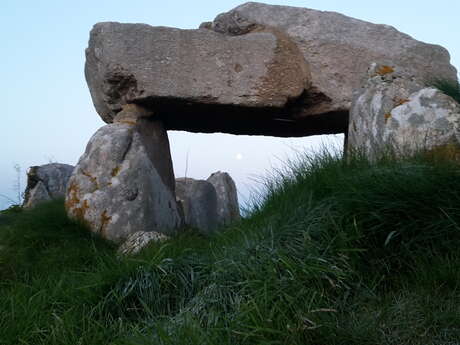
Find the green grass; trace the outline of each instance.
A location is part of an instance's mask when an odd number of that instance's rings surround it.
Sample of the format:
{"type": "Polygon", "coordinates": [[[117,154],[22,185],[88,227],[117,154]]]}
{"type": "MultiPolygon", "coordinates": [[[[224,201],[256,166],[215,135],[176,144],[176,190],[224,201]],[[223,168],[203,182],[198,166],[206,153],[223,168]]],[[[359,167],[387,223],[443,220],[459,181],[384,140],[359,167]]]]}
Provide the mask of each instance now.
{"type": "Polygon", "coordinates": [[[10,210],[0,215],[0,344],[280,344],[421,344],[459,344],[460,333],[460,169],[455,163],[431,160],[422,157],[400,160],[386,158],[372,164],[359,157],[344,159],[325,153],[316,157],[304,156],[266,179],[261,194],[252,207],[249,216],[215,236],[207,238],[188,232],[161,244],[154,244],[132,258],[118,258],[113,246],[93,236],[84,227],[67,220],[61,201],[49,203],[30,211],[10,210]]]}
{"type": "Polygon", "coordinates": [[[432,83],[432,87],[433,86],[441,91],[447,95],[453,98],[456,102],[460,103],[460,83],[456,82],[457,81],[441,80],[437,80],[432,83]]]}

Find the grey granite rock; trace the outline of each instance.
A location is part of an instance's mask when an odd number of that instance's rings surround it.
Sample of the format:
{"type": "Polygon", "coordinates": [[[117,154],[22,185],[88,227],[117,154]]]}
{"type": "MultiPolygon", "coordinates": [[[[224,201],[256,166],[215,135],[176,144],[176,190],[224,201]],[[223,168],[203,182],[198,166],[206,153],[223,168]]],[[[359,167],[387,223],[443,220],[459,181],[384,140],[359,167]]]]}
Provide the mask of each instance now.
{"type": "Polygon", "coordinates": [[[204,233],[210,233],[216,229],[218,225],[217,200],[217,196],[216,191],[212,184],[203,180],[197,180],[190,178],[178,178],[176,181],[176,195],[183,208],[185,223],[187,225],[197,229],[204,233]]]}
{"type": "Polygon", "coordinates": [[[373,64],[369,71],[369,77],[362,87],[356,90],[350,114],[350,119],[348,139],[348,150],[359,150],[372,158],[388,150],[401,154],[410,154],[420,150],[438,150],[443,152],[450,151],[455,154],[460,151],[460,105],[450,97],[433,88],[426,87],[419,81],[413,78],[402,69],[395,66],[384,66],[373,64]],[[386,67],[389,72],[383,75],[374,72],[386,67]]]}
{"type": "Polygon", "coordinates": [[[97,23],[92,29],[86,55],[85,74],[95,107],[104,121],[110,123],[125,103],[142,103],[156,111],[171,103],[215,105],[228,105],[253,108],[270,107],[282,107],[291,99],[298,97],[308,86],[310,73],[302,55],[296,46],[284,34],[272,31],[256,32],[240,37],[228,37],[206,29],[190,30],[162,27],[154,27],[143,24],[124,24],[113,22],[97,23]]]}
{"type": "Polygon", "coordinates": [[[338,13],[295,7],[270,5],[253,2],[248,2],[226,13],[218,15],[212,23],[204,26],[227,35],[244,35],[261,28],[274,28],[283,32],[296,43],[310,67],[311,75],[311,86],[306,95],[309,100],[299,115],[304,116],[350,109],[353,89],[359,87],[368,66],[375,61],[389,64],[396,63],[418,79],[423,81],[438,78],[457,80],[457,72],[449,62],[450,58],[448,51],[440,46],[420,42],[388,25],[375,24],[349,17],[338,13]]]}
{"type": "Polygon", "coordinates": [[[231,222],[240,218],[239,206],[238,202],[237,191],[236,186],[233,180],[229,174],[225,172],[218,171],[212,174],[207,180],[209,182],[213,185],[216,191],[217,197],[217,206],[218,222],[221,224],[227,224],[231,222]]]}
{"type": "Polygon", "coordinates": [[[68,181],[73,171],[74,166],[58,163],[51,163],[40,166],[34,166],[30,167],[27,173],[27,186],[26,188],[23,206],[26,208],[32,208],[42,202],[54,199],[63,198],[65,195],[68,181]]]}
{"type": "Polygon", "coordinates": [[[169,235],[175,232],[182,224],[174,193],[174,179],[167,135],[160,121],[150,118],[150,114],[135,106],[129,106],[120,115],[115,123],[100,128],[89,141],[85,152],[79,161],[69,182],[66,198],[66,208],[69,215],[86,223],[92,231],[107,239],[118,242],[123,241],[131,234],[140,231],[148,232],[153,231],[169,235]]]}

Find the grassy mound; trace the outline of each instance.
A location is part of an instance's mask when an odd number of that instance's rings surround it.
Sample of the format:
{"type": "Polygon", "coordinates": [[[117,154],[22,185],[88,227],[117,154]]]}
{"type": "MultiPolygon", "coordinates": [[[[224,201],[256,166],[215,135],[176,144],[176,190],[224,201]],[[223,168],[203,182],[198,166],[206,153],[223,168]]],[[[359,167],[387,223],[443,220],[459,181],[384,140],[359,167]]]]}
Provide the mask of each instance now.
{"type": "Polygon", "coordinates": [[[61,202],[54,202],[26,212],[2,212],[0,219],[0,344],[312,344],[456,344],[460,338],[460,208],[460,170],[457,164],[420,158],[400,160],[384,159],[371,165],[365,159],[355,158],[346,161],[328,154],[317,157],[304,157],[266,181],[264,193],[254,205],[249,217],[208,239],[189,232],[162,244],[154,244],[135,257],[118,258],[113,246],[93,236],[81,226],[67,220],[61,202]]]}

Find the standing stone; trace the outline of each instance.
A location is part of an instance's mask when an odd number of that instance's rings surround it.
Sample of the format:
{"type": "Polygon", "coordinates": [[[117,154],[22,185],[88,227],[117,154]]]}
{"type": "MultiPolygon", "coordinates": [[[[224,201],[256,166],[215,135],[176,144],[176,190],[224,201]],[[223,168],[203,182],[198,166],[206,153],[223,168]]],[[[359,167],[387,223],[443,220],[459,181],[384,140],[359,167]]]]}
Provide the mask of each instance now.
{"type": "Polygon", "coordinates": [[[375,24],[353,18],[334,12],[321,11],[304,8],[270,5],[254,2],[248,2],[226,13],[218,15],[212,23],[202,26],[227,35],[243,37],[254,30],[259,30],[263,27],[276,29],[283,32],[296,43],[310,67],[311,77],[311,86],[307,91],[304,105],[300,115],[312,115],[335,111],[349,111],[351,103],[353,90],[359,86],[368,66],[374,61],[395,61],[412,75],[423,81],[429,81],[435,78],[457,80],[457,73],[454,67],[449,63],[450,57],[446,49],[439,46],[420,42],[388,25],[375,24]]]}
{"type": "Polygon", "coordinates": [[[32,208],[40,203],[54,199],[63,198],[64,199],[68,181],[73,171],[74,167],[67,164],[52,163],[39,166],[32,166],[27,173],[27,186],[25,192],[23,207],[28,208],[32,208]]]}
{"type": "Polygon", "coordinates": [[[79,161],[69,182],[66,198],[66,208],[69,216],[87,223],[91,230],[112,241],[121,241],[136,231],[154,231],[166,234],[172,234],[182,223],[174,193],[175,186],[167,134],[160,121],[154,119],[151,113],[140,107],[128,104],[117,117],[114,123],[100,128],[89,141],[85,152],[79,161]]]}
{"type": "Polygon", "coordinates": [[[219,223],[224,224],[228,224],[231,222],[240,218],[239,206],[238,202],[236,185],[231,177],[228,173],[219,171],[212,174],[207,180],[209,182],[213,185],[216,191],[217,195],[217,209],[218,219],[219,223]]]}
{"type": "Polygon", "coordinates": [[[217,206],[218,204],[216,191],[211,183],[203,180],[197,180],[190,178],[178,178],[176,181],[176,194],[178,199],[182,206],[184,214],[185,224],[205,233],[209,233],[216,229],[218,225],[218,219],[217,206]]]}
{"type": "Polygon", "coordinates": [[[449,155],[460,153],[460,106],[455,100],[436,89],[425,86],[402,69],[395,66],[373,64],[369,71],[369,77],[361,88],[356,91],[350,114],[348,141],[348,151],[358,150],[373,158],[386,151],[390,151],[398,154],[410,154],[420,150],[435,150],[451,154],[449,155]]]}

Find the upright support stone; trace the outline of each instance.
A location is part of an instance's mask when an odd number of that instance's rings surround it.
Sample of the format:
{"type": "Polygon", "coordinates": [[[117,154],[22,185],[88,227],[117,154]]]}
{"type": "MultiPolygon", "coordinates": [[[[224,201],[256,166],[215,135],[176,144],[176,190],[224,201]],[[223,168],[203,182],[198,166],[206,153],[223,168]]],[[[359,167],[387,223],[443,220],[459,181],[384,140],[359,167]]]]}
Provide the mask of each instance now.
{"type": "Polygon", "coordinates": [[[217,197],[217,209],[218,219],[219,223],[223,224],[227,224],[231,222],[240,218],[239,206],[238,202],[237,191],[236,186],[233,180],[229,174],[225,172],[218,171],[212,174],[207,180],[209,182],[213,185],[216,191],[217,197]]]}
{"type": "Polygon", "coordinates": [[[185,224],[194,228],[204,233],[209,233],[216,229],[218,225],[218,219],[217,206],[218,204],[216,191],[212,184],[203,180],[197,180],[190,178],[178,178],[176,181],[176,191],[177,197],[183,208],[185,224]]]}
{"type": "Polygon", "coordinates": [[[66,208],[69,216],[82,221],[88,225],[92,231],[107,239],[118,242],[123,240],[133,233],[140,231],[154,231],[165,234],[174,233],[182,224],[174,192],[175,184],[167,134],[161,122],[155,119],[153,114],[141,107],[131,104],[124,107],[112,124],[100,128],[90,140],[70,179],[66,197],[66,208]]]}
{"type": "Polygon", "coordinates": [[[435,88],[425,87],[422,82],[418,81],[405,71],[393,65],[385,65],[373,64],[369,70],[369,75],[362,88],[357,90],[352,104],[349,123],[348,150],[358,150],[372,159],[386,151],[398,154],[411,154],[420,150],[431,151],[435,150],[439,153],[457,156],[460,152],[460,105],[453,99],[435,88]]]}

